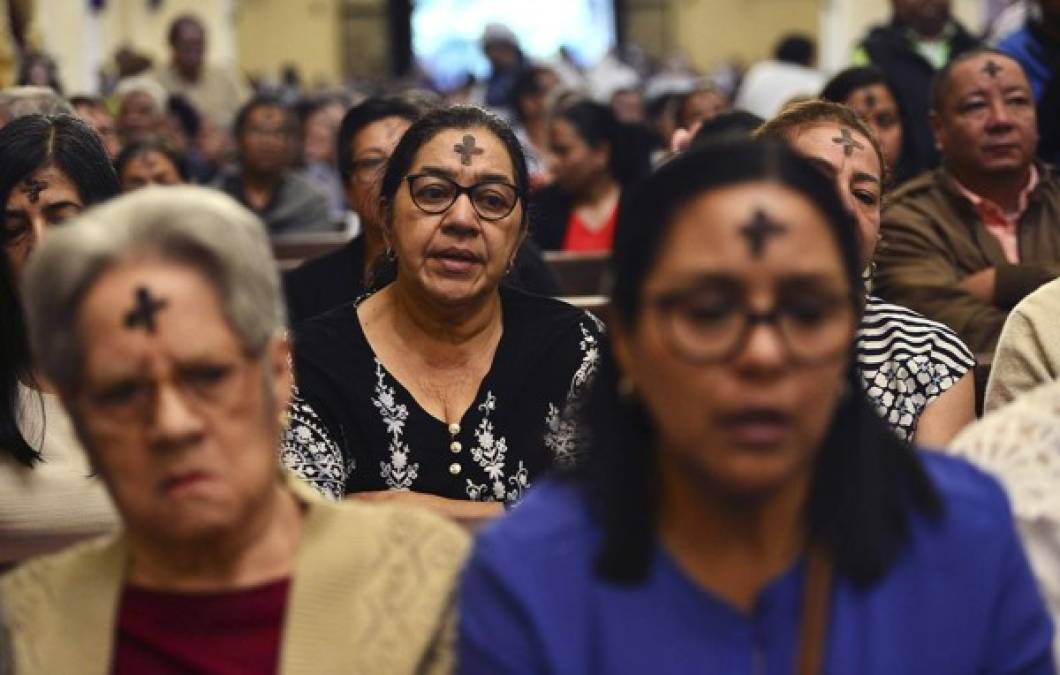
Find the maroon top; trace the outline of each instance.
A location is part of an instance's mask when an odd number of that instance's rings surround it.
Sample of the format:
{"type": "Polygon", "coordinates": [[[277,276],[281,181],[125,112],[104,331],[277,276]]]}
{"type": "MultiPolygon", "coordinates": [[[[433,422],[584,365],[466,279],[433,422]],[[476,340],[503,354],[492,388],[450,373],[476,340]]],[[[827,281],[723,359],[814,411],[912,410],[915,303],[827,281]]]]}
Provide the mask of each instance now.
{"type": "Polygon", "coordinates": [[[120,601],[113,673],[119,675],[150,673],[157,675],[196,673],[212,675],[255,673],[269,674],[277,672],[281,634],[289,586],[289,578],[257,587],[228,592],[187,594],[148,590],[127,586],[120,601]]]}

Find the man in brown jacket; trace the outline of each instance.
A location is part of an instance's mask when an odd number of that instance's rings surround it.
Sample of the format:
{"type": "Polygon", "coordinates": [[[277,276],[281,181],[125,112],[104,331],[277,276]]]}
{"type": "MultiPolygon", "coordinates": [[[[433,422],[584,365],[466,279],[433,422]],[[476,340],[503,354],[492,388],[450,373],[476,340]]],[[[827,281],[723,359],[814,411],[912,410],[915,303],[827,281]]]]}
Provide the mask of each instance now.
{"type": "Polygon", "coordinates": [[[992,353],[1008,311],[1027,294],[1060,274],[1060,179],[1047,167],[1033,162],[1038,137],[1035,104],[1027,78],[1018,62],[993,50],[978,50],[961,56],[940,72],[933,86],[931,115],[936,142],[943,156],[942,168],[913,179],[895,191],[883,214],[882,243],[877,256],[876,291],[887,300],[910,307],[952,327],[977,354],[992,353]]]}

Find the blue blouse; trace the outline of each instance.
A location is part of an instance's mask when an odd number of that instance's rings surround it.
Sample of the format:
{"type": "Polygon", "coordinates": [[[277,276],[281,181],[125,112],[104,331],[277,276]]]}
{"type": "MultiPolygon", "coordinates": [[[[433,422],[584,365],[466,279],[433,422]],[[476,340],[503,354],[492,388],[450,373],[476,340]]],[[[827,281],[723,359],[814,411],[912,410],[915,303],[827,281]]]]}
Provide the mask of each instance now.
{"type": "MultiPolygon", "coordinates": [[[[576,484],[557,481],[540,485],[520,506],[480,535],[465,572],[460,597],[460,673],[513,673],[680,675],[695,673],[778,675],[793,672],[805,568],[801,562],[764,588],[750,617],[715,597],[684,574],[660,546],[645,585],[629,588],[609,584],[594,575],[593,564],[600,533],[576,484]]],[[[1051,651],[1052,627],[1014,530],[1006,497],[996,482],[963,461],[926,452],[923,460],[945,503],[945,517],[937,523],[914,517],[909,545],[883,579],[863,590],[837,576],[833,584],[826,664],[826,673],[872,675],[1054,673],[1051,651]]]]}

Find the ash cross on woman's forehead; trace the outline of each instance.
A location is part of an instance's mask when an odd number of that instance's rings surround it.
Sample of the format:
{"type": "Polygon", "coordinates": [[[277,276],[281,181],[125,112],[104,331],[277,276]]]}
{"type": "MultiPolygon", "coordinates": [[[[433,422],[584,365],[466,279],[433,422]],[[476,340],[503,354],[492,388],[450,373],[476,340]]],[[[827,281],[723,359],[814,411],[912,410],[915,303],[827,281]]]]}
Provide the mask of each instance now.
{"type": "Polygon", "coordinates": [[[854,149],[863,150],[864,146],[859,142],[853,139],[850,129],[846,127],[841,127],[841,136],[831,140],[835,143],[843,146],[845,156],[850,157],[853,153],[854,149]]]}
{"type": "Polygon", "coordinates": [[[40,195],[43,191],[48,189],[49,185],[47,182],[39,179],[29,178],[23,182],[22,191],[33,205],[39,201],[40,195]]]}
{"type": "Polygon", "coordinates": [[[167,300],[154,298],[147,288],[141,286],[136,289],[134,304],[126,313],[124,319],[124,324],[126,328],[133,330],[142,326],[147,333],[152,334],[156,333],[156,314],[168,304],[167,300]]]}
{"type": "Polygon", "coordinates": [[[463,136],[462,143],[453,146],[454,151],[461,155],[461,163],[464,165],[471,165],[473,155],[480,155],[484,153],[483,149],[476,146],[476,142],[475,137],[469,134],[463,136]]]}
{"type": "Polygon", "coordinates": [[[760,207],[755,212],[750,222],[739,229],[740,233],[748,242],[752,257],[761,259],[769,239],[780,235],[786,232],[786,228],[772,220],[760,207]]]}

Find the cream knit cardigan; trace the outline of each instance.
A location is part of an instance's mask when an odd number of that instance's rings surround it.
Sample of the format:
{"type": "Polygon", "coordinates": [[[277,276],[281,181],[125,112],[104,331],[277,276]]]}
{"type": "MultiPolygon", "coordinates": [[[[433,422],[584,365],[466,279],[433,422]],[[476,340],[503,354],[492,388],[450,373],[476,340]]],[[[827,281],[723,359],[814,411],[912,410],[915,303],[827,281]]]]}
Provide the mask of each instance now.
{"type": "MultiPolygon", "coordinates": [[[[468,537],[459,527],[427,511],[398,505],[328,502],[292,477],[287,484],[307,507],[282,632],[278,672],[284,675],[445,673],[453,671],[454,590],[468,547],[468,537]]],[[[8,635],[0,635],[0,650],[9,650],[6,660],[0,651],[0,674],[12,660],[17,675],[108,675],[114,648],[118,603],[122,592],[128,545],[123,534],[98,539],[26,564],[0,579],[0,618],[8,635]]]]}

